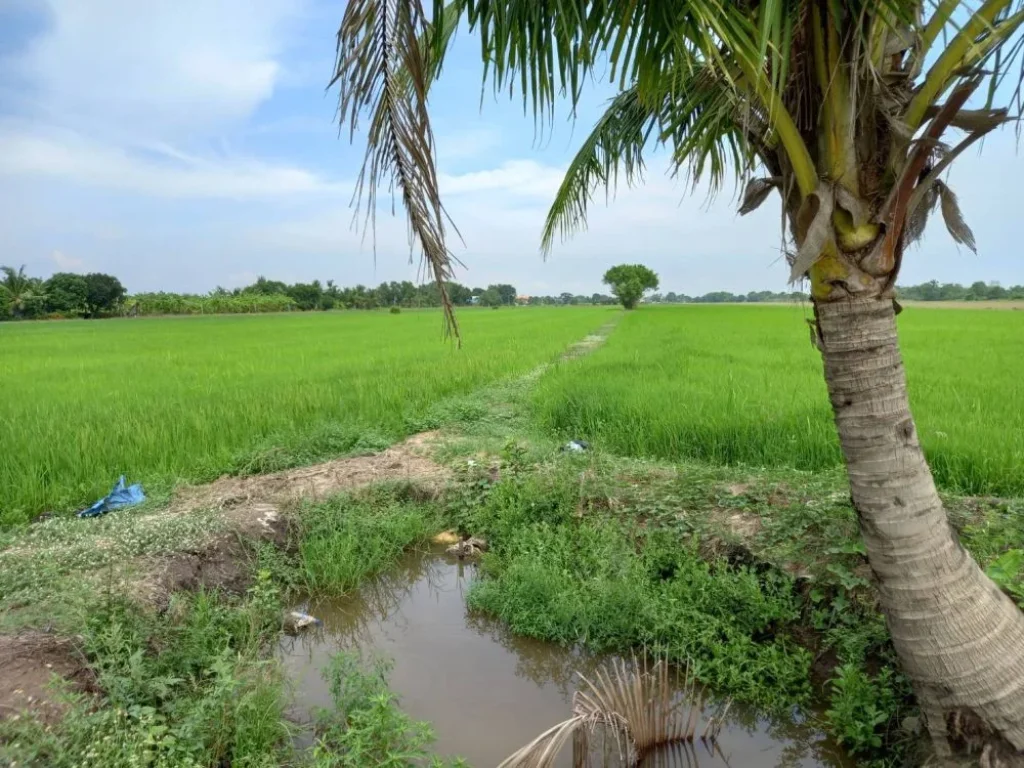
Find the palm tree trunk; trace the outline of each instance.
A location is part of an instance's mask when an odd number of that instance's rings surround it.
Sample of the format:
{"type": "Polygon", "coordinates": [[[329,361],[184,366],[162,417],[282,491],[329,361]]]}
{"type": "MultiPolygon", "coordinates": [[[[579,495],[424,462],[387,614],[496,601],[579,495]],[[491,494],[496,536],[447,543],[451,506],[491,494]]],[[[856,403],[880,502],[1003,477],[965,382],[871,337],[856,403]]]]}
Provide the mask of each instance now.
{"type": "Polygon", "coordinates": [[[849,476],[853,500],[888,626],[903,668],[913,685],[939,756],[950,755],[949,743],[973,735],[992,745],[1024,750],[1024,614],[980,569],[951,529],[919,442],[909,408],[904,369],[898,345],[893,304],[889,298],[857,298],[815,304],[827,384],[849,476]]]}

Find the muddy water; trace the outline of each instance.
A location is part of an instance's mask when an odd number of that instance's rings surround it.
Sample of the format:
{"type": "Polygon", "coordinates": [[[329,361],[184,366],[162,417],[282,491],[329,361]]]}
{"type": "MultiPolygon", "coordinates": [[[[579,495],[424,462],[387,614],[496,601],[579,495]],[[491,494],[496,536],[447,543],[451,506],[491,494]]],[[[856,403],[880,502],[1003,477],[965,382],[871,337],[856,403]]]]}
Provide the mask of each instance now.
{"type": "MultiPolygon", "coordinates": [[[[434,552],[409,554],[396,568],[347,597],[301,606],[324,622],[323,630],[287,641],[282,648],[285,667],[294,686],[296,719],[308,722],[316,708],[331,706],[330,695],[322,674],[335,651],[357,647],[389,658],[395,662],[390,681],[403,709],[414,718],[431,722],[437,735],[436,750],[439,754],[463,756],[475,768],[490,768],[548,728],[570,716],[575,672],[592,669],[597,660],[583,654],[508,633],[499,622],[466,613],[463,595],[473,577],[473,570],[434,552]]],[[[734,705],[719,738],[720,755],[697,743],[692,753],[658,761],[659,765],[745,768],[843,766],[839,750],[806,724],[765,719],[734,705]]],[[[714,714],[719,708],[712,704],[706,713],[714,714]]],[[[567,753],[561,766],[572,763],[567,753]]]]}

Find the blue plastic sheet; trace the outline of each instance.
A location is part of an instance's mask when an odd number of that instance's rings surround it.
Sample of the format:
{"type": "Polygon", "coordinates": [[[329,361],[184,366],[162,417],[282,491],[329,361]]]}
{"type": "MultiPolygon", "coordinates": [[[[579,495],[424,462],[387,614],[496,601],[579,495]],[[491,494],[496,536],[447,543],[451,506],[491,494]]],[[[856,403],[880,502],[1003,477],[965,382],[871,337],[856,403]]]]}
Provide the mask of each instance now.
{"type": "Polygon", "coordinates": [[[141,503],[146,498],[141,485],[135,484],[127,487],[125,477],[122,475],[109,494],[88,508],[82,510],[77,513],[78,518],[89,518],[102,515],[112,510],[141,503]]]}

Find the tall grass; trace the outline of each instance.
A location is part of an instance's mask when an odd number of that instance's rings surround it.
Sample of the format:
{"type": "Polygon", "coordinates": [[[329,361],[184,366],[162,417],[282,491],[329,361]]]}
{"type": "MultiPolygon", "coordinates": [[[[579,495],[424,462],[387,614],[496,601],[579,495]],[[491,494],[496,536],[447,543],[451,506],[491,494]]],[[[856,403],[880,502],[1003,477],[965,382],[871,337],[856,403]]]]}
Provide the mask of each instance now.
{"type": "Polygon", "coordinates": [[[378,488],[357,496],[340,495],[323,502],[306,507],[297,522],[297,550],[293,570],[288,579],[306,594],[342,594],[352,589],[365,579],[393,566],[405,550],[414,545],[425,541],[442,527],[435,505],[402,499],[390,488],[378,488]]]}
{"type": "MultiPolygon", "coordinates": [[[[561,433],[590,439],[607,448],[627,455],[701,459],[716,463],[820,469],[840,465],[841,460],[818,352],[811,346],[805,318],[812,316],[809,307],[688,306],[664,308],[646,307],[628,315],[602,348],[587,358],[564,362],[543,378],[534,397],[535,415],[546,426],[561,433]]],[[[1024,494],[1024,408],[1024,313],[909,309],[900,316],[899,327],[908,375],[911,403],[924,447],[941,487],[967,493],[1024,494]]]]}
{"type": "Polygon", "coordinates": [[[551,309],[461,312],[464,345],[460,351],[441,341],[441,321],[438,312],[345,313],[2,324],[0,335],[0,525],[22,521],[43,510],[67,510],[104,494],[121,472],[154,488],[180,480],[201,481],[231,470],[260,470],[365,446],[374,447],[425,426],[429,407],[442,399],[527,370],[556,356],[561,349],[600,325],[612,309],[551,309]]]}

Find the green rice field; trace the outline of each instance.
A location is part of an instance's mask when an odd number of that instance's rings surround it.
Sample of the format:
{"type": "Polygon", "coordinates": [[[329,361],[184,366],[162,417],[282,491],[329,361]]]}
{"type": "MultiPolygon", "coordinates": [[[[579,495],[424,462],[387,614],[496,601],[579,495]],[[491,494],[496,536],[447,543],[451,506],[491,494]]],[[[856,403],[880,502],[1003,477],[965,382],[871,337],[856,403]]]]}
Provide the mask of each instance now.
{"type": "Polygon", "coordinates": [[[266,471],[359,449],[377,449],[423,426],[430,407],[443,399],[528,370],[559,355],[570,344],[598,327],[616,312],[612,308],[469,310],[459,313],[465,342],[460,351],[442,340],[440,314],[434,310],[395,314],[364,312],[0,324],[0,525],[24,521],[45,510],[65,511],[93,501],[106,492],[121,473],[151,489],[167,489],[177,480],[202,481],[228,471],[266,471]]]}
{"type": "MultiPolygon", "coordinates": [[[[647,307],[626,315],[606,344],[590,356],[563,363],[543,377],[532,401],[537,419],[550,430],[593,440],[599,447],[621,454],[671,459],[694,458],[714,463],[818,469],[839,466],[841,460],[818,352],[811,345],[805,319],[812,316],[811,306],[691,306],[647,307]]],[[[908,308],[898,319],[912,406],[920,435],[940,487],[966,493],[1024,495],[1024,313],[908,308]]]]}
{"type": "MultiPolygon", "coordinates": [[[[160,493],[179,481],[202,482],[225,472],[265,472],[359,450],[377,450],[411,432],[433,426],[430,410],[442,400],[527,371],[549,360],[620,312],[611,308],[572,307],[461,311],[464,345],[460,351],[442,340],[437,312],[309,314],[3,324],[0,332],[0,525],[21,522],[49,509],[64,513],[102,496],[120,473],[160,493]]],[[[630,456],[702,460],[715,464],[825,469],[841,463],[818,354],[809,342],[806,306],[698,306],[645,307],[625,315],[604,346],[588,356],[559,363],[541,378],[531,399],[536,424],[556,435],[587,438],[603,449],[630,456]]],[[[1024,495],[1024,313],[909,308],[900,318],[900,331],[919,431],[941,488],[968,493],[1024,495]]]]}

